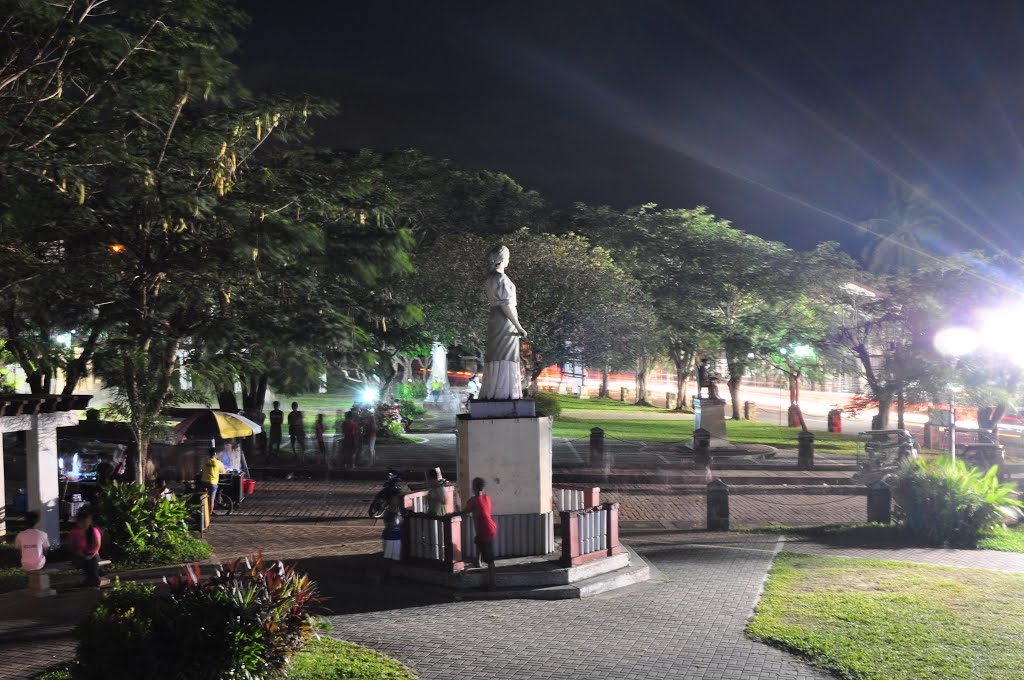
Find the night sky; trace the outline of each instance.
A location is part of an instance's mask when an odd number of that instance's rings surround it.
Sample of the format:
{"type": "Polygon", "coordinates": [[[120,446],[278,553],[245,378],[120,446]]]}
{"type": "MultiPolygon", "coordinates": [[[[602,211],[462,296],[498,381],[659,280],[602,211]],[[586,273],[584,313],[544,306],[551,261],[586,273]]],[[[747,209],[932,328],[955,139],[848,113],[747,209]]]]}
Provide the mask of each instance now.
{"type": "Polygon", "coordinates": [[[339,101],[342,115],[319,123],[318,143],[338,147],[417,148],[469,168],[504,171],[560,208],[579,201],[622,208],[650,201],[669,208],[704,204],[742,229],[798,247],[836,239],[856,253],[868,238],[851,223],[884,215],[889,181],[929,186],[950,226],[938,248],[1005,247],[1017,252],[1024,205],[1024,2],[791,1],[621,2],[550,0],[546,2],[350,2],[299,0],[288,3],[247,0],[240,4],[253,17],[238,57],[245,83],[257,91],[300,90],[339,101]]]}

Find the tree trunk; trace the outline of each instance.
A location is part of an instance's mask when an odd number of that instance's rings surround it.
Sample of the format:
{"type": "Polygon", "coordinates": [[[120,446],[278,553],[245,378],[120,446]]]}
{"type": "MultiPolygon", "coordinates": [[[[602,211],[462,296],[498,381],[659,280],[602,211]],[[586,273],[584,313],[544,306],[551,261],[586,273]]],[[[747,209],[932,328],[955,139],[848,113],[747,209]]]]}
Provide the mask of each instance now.
{"type": "Polygon", "coordinates": [[[906,430],[905,421],[905,394],[902,385],[897,392],[897,429],[906,430]]]}
{"type": "Polygon", "coordinates": [[[232,413],[236,413],[239,411],[236,394],[235,393],[232,386],[231,390],[225,389],[217,392],[218,408],[221,411],[232,413]]]}
{"type": "Polygon", "coordinates": [[[692,369],[696,353],[687,351],[681,353],[673,352],[673,364],[676,374],[676,383],[677,403],[674,411],[680,411],[687,410],[685,406],[686,402],[688,380],[692,369]]]}
{"type": "Polygon", "coordinates": [[[650,369],[648,358],[644,355],[641,355],[637,362],[636,378],[635,382],[636,388],[636,404],[648,406],[651,405],[648,399],[646,382],[648,373],[650,369]]]}
{"type": "Polygon", "coordinates": [[[609,368],[606,364],[602,369],[602,374],[598,397],[600,398],[609,398],[609,368]]]}
{"type": "Polygon", "coordinates": [[[883,393],[875,395],[878,402],[878,412],[872,420],[872,430],[885,430],[889,428],[891,405],[892,407],[893,395],[890,393],[883,393]]]}
{"type": "Polygon", "coordinates": [[[730,374],[728,381],[728,387],[732,404],[732,420],[741,420],[741,414],[739,398],[741,382],[742,382],[742,373],[735,375],[730,374]]]}

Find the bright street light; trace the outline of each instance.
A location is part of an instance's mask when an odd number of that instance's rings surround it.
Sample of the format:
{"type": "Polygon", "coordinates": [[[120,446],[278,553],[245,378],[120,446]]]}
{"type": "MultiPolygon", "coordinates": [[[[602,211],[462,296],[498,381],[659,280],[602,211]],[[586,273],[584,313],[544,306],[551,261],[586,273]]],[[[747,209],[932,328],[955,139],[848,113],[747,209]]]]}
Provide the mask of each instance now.
{"type": "MultiPolygon", "coordinates": [[[[958,368],[960,358],[975,351],[981,343],[981,338],[975,330],[967,327],[955,326],[939,330],[935,335],[933,341],[935,348],[939,353],[952,358],[955,362],[954,369],[958,368]]],[[[960,386],[951,384],[949,402],[949,451],[951,459],[956,459],[956,421],[955,396],[960,386]]]]}

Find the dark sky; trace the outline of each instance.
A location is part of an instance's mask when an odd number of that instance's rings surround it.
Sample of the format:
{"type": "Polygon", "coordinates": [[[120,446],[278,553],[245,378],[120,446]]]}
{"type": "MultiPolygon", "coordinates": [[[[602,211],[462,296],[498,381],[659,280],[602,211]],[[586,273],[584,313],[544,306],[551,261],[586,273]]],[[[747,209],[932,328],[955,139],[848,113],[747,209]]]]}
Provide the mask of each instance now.
{"type": "Polygon", "coordinates": [[[494,2],[292,1],[243,0],[240,5],[253,16],[239,55],[244,81],[255,90],[300,90],[340,101],[343,114],[319,124],[319,143],[340,147],[414,147],[471,168],[503,171],[562,208],[576,201],[625,207],[651,201],[670,208],[702,204],[748,231],[800,247],[837,239],[856,251],[866,238],[851,224],[884,214],[889,180],[928,186],[951,224],[943,245],[993,245],[1017,250],[1024,207],[1022,149],[1024,102],[1024,3],[1009,1],[780,0],[683,2],[603,1],[494,2]]]}

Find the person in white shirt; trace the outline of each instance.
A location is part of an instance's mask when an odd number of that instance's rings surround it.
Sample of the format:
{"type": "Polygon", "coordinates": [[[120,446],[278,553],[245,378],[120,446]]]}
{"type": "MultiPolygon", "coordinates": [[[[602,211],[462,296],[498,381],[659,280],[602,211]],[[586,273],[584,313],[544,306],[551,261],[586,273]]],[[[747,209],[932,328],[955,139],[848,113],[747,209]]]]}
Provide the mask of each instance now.
{"type": "Polygon", "coordinates": [[[28,511],[25,516],[29,527],[18,534],[15,540],[15,545],[21,552],[21,566],[24,571],[36,571],[42,569],[46,563],[45,553],[50,547],[48,535],[35,527],[39,520],[39,514],[34,511],[28,511]]]}

